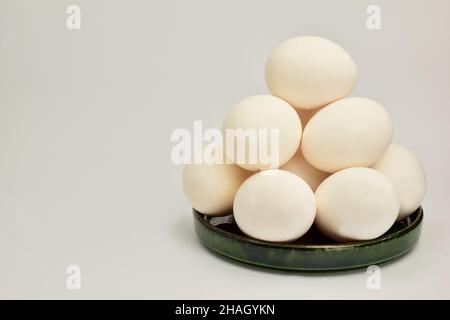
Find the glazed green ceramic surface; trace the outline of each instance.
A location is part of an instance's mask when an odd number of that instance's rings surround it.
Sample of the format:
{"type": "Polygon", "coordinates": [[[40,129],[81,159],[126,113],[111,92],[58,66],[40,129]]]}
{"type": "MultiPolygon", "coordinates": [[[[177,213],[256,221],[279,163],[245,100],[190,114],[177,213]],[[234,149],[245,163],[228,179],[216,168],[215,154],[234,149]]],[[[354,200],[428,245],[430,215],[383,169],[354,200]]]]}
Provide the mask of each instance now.
{"type": "Polygon", "coordinates": [[[252,264],[271,268],[292,270],[311,271],[320,271],[350,269],[376,264],[398,257],[410,250],[418,240],[420,235],[423,216],[423,211],[420,206],[412,215],[395,223],[387,233],[376,239],[365,241],[341,244],[328,239],[324,236],[314,227],[305,235],[293,243],[271,243],[250,238],[242,233],[235,223],[232,215],[215,218],[208,217],[194,210],[194,220],[196,233],[203,244],[214,251],[233,259],[252,264]]]}

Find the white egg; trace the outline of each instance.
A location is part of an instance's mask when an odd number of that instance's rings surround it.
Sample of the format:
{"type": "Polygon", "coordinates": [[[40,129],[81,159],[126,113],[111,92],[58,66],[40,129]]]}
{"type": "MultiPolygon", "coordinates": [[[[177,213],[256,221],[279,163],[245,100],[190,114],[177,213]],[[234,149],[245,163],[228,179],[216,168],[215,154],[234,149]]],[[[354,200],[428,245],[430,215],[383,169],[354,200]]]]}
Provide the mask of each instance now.
{"type": "Polygon", "coordinates": [[[335,102],[318,111],[310,120],[304,129],[301,148],[305,159],[312,165],[320,170],[331,173],[346,168],[362,166],[363,167],[370,167],[380,160],[390,144],[393,136],[393,126],[390,116],[382,106],[373,100],[362,98],[346,98],[335,102]]]}
{"type": "Polygon", "coordinates": [[[283,165],[280,169],[288,171],[293,173],[297,175],[306,181],[313,191],[315,191],[322,181],[329,176],[329,173],[324,172],[317,169],[308,163],[304,158],[300,147],[297,152],[287,163],[283,165]]]}
{"type": "Polygon", "coordinates": [[[383,234],[392,226],[396,219],[400,208],[400,202],[396,188],[383,174],[373,169],[360,167],[345,169],[335,173],[323,181],[316,190],[315,195],[317,206],[317,211],[315,223],[320,230],[330,238],[341,242],[357,240],[367,240],[379,237],[383,234]]]}
{"type": "Polygon", "coordinates": [[[233,164],[188,164],[184,167],[182,180],[184,193],[187,199],[194,209],[204,214],[214,216],[224,215],[232,212],[233,201],[235,194],[242,183],[251,173],[233,164]]]}
{"type": "Polygon", "coordinates": [[[399,192],[400,202],[400,211],[398,217],[399,220],[405,218],[416,210],[419,206],[424,197],[426,190],[426,176],[423,167],[414,154],[414,153],[404,147],[395,144],[391,144],[387,151],[379,162],[372,167],[381,172],[392,182],[399,192]]]}
{"type": "Polygon", "coordinates": [[[245,169],[253,171],[270,168],[277,168],[287,162],[295,153],[299,146],[302,132],[302,125],[298,115],[295,110],[288,103],[281,99],[270,95],[259,95],[246,98],[236,104],[228,114],[224,120],[222,128],[226,141],[227,148],[226,153],[228,158],[235,163],[245,169]],[[250,135],[247,136],[255,139],[241,139],[235,138],[231,139],[227,138],[226,130],[240,130],[250,135]],[[234,152],[230,155],[229,148],[230,142],[239,147],[232,148],[234,152]],[[242,145],[245,150],[243,157],[239,159],[239,151],[242,145]],[[251,144],[255,147],[252,152],[251,144]]]}
{"type": "Polygon", "coordinates": [[[297,109],[313,109],[323,106],[346,96],[351,90],[356,82],[357,68],[352,58],[345,50],[335,43],[323,38],[311,36],[301,36],[286,40],[273,50],[266,63],[265,76],[267,85],[272,94],[285,100],[297,109]]]}
{"type": "Polygon", "coordinates": [[[311,189],[304,180],[294,174],[286,171],[273,169],[260,172],[253,175],[242,184],[235,196],[233,209],[236,222],[239,227],[245,234],[258,239],[275,242],[291,241],[300,237],[308,231],[312,224],[315,218],[316,206],[313,193],[311,189]]]}

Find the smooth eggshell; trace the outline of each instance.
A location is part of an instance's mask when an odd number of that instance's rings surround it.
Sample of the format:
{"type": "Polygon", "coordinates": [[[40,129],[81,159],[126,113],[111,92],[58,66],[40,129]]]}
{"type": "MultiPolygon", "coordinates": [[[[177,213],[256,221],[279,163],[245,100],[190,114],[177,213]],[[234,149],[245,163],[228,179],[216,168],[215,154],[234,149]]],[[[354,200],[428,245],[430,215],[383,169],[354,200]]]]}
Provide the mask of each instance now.
{"type": "Polygon", "coordinates": [[[285,100],[297,109],[314,109],[345,97],[351,90],[356,82],[357,68],[352,58],[342,47],[331,41],[323,38],[311,36],[299,36],[287,40],[274,49],[267,61],[265,69],[265,76],[267,85],[272,94],[285,100]]]}
{"type": "Polygon", "coordinates": [[[372,167],[381,172],[392,182],[399,192],[400,202],[400,211],[398,217],[399,220],[404,218],[414,212],[420,205],[424,197],[426,190],[426,176],[423,167],[414,154],[414,153],[404,147],[395,144],[391,144],[387,151],[379,162],[372,167]]]}
{"type": "MultiPolygon", "coordinates": [[[[276,97],[268,95],[258,95],[245,98],[236,104],[228,114],[224,120],[222,128],[225,139],[226,137],[226,129],[241,129],[245,131],[249,129],[254,129],[259,133],[261,129],[266,130],[270,135],[271,129],[279,129],[279,151],[277,154],[270,146],[271,136],[267,136],[267,150],[273,159],[278,158],[277,165],[270,163],[263,163],[258,155],[257,162],[252,162],[249,156],[249,145],[247,141],[245,147],[245,161],[239,161],[236,151],[234,156],[227,152],[227,157],[233,162],[245,169],[254,171],[271,168],[277,168],[287,162],[295,153],[299,146],[302,132],[302,125],[299,117],[295,110],[286,102],[276,97]]],[[[257,146],[262,144],[257,134],[257,146]]],[[[258,146],[256,149],[257,155],[261,152],[258,146]]],[[[231,142],[226,139],[226,144],[231,142]]],[[[236,145],[238,139],[234,139],[236,145]]]]}
{"type": "Polygon", "coordinates": [[[240,229],[249,236],[266,241],[280,242],[291,241],[301,237],[311,226],[314,220],[316,210],[316,206],[313,193],[311,189],[304,180],[294,174],[286,171],[273,169],[264,171],[253,175],[243,183],[236,194],[233,207],[235,220],[240,229]]]}
{"type": "Polygon", "coordinates": [[[185,195],[187,199],[194,209],[204,214],[214,216],[224,215],[232,212],[233,201],[235,194],[242,183],[251,173],[233,164],[188,164],[184,167],[182,180],[183,188],[185,195]]]}
{"type": "Polygon", "coordinates": [[[304,129],[301,148],[305,159],[312,165],[320,170],[331,173],[342,169],[361,166],[370,167],[380,160],[390,144],[393,136],[393,126],[390,116],[382,106],[373,100],[362,98],[347,98],[335,102],[318,111],[310,120],[304,129]]]}
{"type": "Polygon", "coordinates": [[[315,193],[317,208],[315,223],[322,232],[330,238],[341,242],[359,240],[368,240],[381,236],[392,226],[396,219],[400,208],[400,202],[396,188],[383,174],[373,169],[360,167],[345,169],[333,174],[320,184],[315,193]]]}
{"type": "Polygon", "coordinates": [[[324,172],[317,169],[308,163],[304,158],[301,151],[300,147],[294,156],[287,163],[283,165],[280,169],[288,171],[293,173],[297,175],[306,181],[313,191],[315,191],[322,181],[329,176],[329,173],[324,172]]]}

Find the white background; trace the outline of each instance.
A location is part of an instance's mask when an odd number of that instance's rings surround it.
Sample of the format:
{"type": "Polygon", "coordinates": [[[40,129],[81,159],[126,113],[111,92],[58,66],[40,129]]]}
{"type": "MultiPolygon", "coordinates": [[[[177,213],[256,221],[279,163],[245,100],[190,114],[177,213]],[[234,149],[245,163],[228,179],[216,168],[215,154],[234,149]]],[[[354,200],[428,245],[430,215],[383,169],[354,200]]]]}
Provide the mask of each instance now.
{"type": "Polygon", "coordinates": [[[219,298],[275,298],[298,299],[323,298],[450,298],[450,215],[448,211],[450,88],[450,1],[152,1],[35,1],[0,1],[0,298],[219,298]],[[376,99],[388,109],[395,124],[395,141],[414,150],[426,168],[429,186],[424,204],[425,216],[422,237],[417,247],[402,259],[381,266],[382,289],[367,290],[365,270],[324,274],[296,274],[257,269],[230,262],[212,254],[200,245],[194,233],[191,212],[181,190],[181,168],[172,164],[170,133],[177,128],[193,129],[193,120],[203,120],[206,127],[220,127],[222,119],[230,107],[245,96],[267,92],[263,77],[264,60],[275,45],[294,35],[316,35],[328,38],[343,46],[353,57],[359,68],[358,82],[351,95],[376,99]],[[72,264],[80,265],[82,273],[82,290],[71,291],[66,288],[66,267],[72,264]],[[375,31],[366,29],[366,9],[369,4],[378,4],[382,11],[382,29],[375,31]],[[79,4],[82,14],[81,30],[70,31],[66,29],[67,4],[79,4]]]}

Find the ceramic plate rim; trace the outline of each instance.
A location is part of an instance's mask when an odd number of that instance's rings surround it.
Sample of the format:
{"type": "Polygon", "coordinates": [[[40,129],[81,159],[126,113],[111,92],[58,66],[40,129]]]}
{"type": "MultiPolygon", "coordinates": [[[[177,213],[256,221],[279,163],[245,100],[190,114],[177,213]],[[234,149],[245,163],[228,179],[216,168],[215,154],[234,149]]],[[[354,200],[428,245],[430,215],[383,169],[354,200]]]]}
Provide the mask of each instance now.
{"type": "Polygon", "coordinates": [[[233,233],[222,229],[206,221],[206,216],[193,208],[194,217],[207,228],[224,236],[239,241],[253,243],[251,244],[262,246],[280,248],[289,249],[312,250],[322,249],[325,250],[338,250],[344,248],[352,248],[368,246],[380,243],[405,234],[415,229],[420,224],[423,219],[423,210],[422,206],[419,206],[412,215],[417,212],[418,213],[415,219],[407,226],[392,233],[383,235],[374,239],[363,241],[357,241],[349,243],[342,243],[319,245],[321,244],[302,244],[286,243],[268,242],[233,233]]]}

